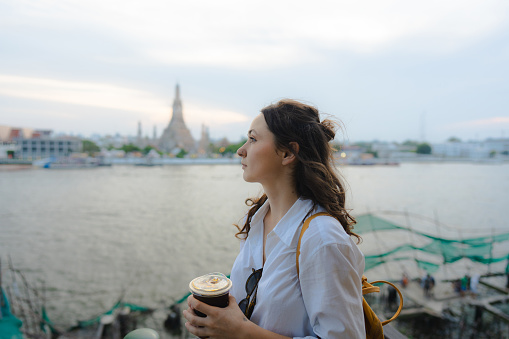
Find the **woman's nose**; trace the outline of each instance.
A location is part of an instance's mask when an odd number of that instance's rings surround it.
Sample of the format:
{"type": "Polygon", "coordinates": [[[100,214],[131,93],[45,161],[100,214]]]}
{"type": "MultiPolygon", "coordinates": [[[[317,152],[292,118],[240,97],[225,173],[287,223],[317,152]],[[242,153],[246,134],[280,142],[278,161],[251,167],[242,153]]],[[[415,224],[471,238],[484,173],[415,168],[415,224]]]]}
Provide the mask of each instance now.
{"type": "Polygon", "coordinates": [[[237,155],[241,156],[239,157],[244,157],[245,155],[245,150],[244,148],[245,144],[241,146],[237,151],[237,155]]]}

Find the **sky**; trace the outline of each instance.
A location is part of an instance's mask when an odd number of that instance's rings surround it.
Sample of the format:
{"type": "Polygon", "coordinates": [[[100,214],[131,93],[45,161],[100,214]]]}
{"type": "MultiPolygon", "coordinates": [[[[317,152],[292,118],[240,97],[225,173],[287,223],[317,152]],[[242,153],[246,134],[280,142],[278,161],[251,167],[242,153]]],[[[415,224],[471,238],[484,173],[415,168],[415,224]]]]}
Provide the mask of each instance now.
{"type": "Polygon", "coordinates": [[[453,136],[465,141],[509,136],[509,2],[502,0],[429,0],[287,1],[127,0],[0,0],[0,125],[51,130],[57,133],[71,133],[75,135],[109,134],[136,135],[139,121],[144,135],[152,136],[155,126],[158,137],[170,121],[176,83],[180,85],[185,120],[194,137],[200,138],[202,124],[208,126],[211,139],[226,137],[233,142],[245,136],[252,119],[266,106],[283,98],[297,99],[316,106],[327,117],[341,121],[344,129],[337,138],[348,142],[377,140],[401,142],[407,140],[442,142],[453,136]]]}

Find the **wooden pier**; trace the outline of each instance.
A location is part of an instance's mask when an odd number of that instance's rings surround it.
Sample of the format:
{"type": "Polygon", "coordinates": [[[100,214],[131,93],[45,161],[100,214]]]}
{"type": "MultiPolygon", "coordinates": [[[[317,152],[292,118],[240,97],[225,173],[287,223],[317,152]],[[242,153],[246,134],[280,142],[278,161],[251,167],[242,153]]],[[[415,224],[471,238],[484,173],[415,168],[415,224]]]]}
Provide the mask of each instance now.
{"type": "MultiPolygon", "coordinates": [[[[471,320],[477,324],[482,323],[482,314],[486,311],[505,324],[509,324],[509,314],[496,307],[496,304],[505,304],[509,303],[509,290],[502,286],[499,281],[493,281],[486,278],[481,278],[479,284],[485,287],[481,294],[474,294],[469,291],[460,293],[454,291],[451,282],[441,281],[436,285],[428,296],[425,293],[419,282],[415,281],[411,281],[404,289],[400,284],[396,284],[402,293],[405,305],[398,319],[402,320],[419,317],[423,315],[427,315],[442,319],[450,319],[451,315],[458,319],[464,319],[464,316],[458,307],[458,303],[475,308],[475,319],[471,320]],[[457,305],[452,308],[451,305],[457,305]]],[[[393,336],[390,329],[384,327],[384,332],[387,333],[386,338],[401,338],[399,331],[393,336]]]]}

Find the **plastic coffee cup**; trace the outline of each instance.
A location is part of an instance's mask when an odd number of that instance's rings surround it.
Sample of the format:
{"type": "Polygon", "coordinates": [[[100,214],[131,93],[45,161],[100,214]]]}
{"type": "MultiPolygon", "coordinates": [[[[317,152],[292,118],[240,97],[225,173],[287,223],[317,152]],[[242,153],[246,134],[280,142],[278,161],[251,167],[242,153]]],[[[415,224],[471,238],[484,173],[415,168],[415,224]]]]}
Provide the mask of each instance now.
{"type": "MultiPolygon", "coordinates": [[[[229,303],[229,291],[233,283],[223,273],[214,272],[196,278],[191,281],[189,285],[190,292],[192,293],[195,298],[209,305],[223,308],[227,307],[229,303]]],[[[206,315],[196,310],[195,311],[196,315],[202,317],[206,317],[206,315]]]]}

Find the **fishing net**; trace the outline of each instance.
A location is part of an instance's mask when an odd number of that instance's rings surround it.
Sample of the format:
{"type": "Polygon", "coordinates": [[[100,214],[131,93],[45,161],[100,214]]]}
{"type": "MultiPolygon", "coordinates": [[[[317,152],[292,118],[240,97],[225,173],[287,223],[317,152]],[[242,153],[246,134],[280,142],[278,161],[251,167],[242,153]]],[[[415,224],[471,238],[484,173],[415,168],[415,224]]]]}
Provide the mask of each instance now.
{"type": "Polygon", "coordinates": [[[14,316],[11,312],[9,302],[3,288],[1,288],[0,293],[0,339],[24,339],[20,329],[22,325],[22,321],[14,316]]]}
{"type": "Polygon", "coordinates": [[[391,261],[414,260],[419,267],[431,273],[437,271],[441,264],[446,264],[453,263],[461,259],[466,258],[474,262],[485,264],[490,264],[495,263],[509,259],[509,252],[497,257],[493,257],[493,249],[495,244],[504,242],[509,240],[509,233],[502,233],[494,235],[463,239],[448,239],[429,234],[393,223],[372,214],[365,214],[356,217],[357,223],[355,226],[355,232],[359,234],[364,234],[372,232],[398,230],[412,233],[415,237],[423,237],[427,239],[426,245],[418,246],[408,243],[404,244],[384,252],[365,256],[366,265],[365,268],[366,271],[384,263],[391,261]],[[394,255],[410,252],[413,251],[418,251],[438,256],[439,263],[416,259],[415,257],[408,256],[394,255]]]}

